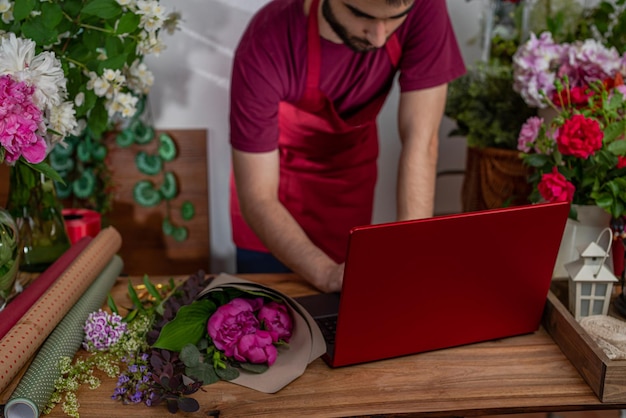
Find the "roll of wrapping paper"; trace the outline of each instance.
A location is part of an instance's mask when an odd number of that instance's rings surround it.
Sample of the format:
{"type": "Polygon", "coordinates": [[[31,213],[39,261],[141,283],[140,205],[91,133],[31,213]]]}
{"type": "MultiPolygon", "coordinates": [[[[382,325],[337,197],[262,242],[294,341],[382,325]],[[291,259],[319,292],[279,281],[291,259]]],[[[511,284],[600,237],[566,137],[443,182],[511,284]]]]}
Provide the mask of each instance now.
{"type": "Polygon", "coordinates": [[[18,385],[5,407],[4,413],[6,418],[34,418],[39,417],[54,391],[55,380],[61,376],[58,362],[63,357],[73,358],[80,347],[84,337],[83,328],[86,320],[90,313],[98,310],[103,304],[107,294],[114,284],[123,267],[123,263],[120,257],[115,255],[93,283],[65,316],[45,341],[18,385]]]}
{"type": "Polygon", "coordinates": [[[76,242],[85,236],[94,237],[101,231],[101,216],[99,212],[93,210],[78,208],[68,208],[61,211],[63,215],[68,236],[72,244],[76,242]]]}
{"type": "Polygon", "coordinates": [[[51,286],[71,264],[76,258],[87,246],[92,239],[91,237],[85,237],[73,245],[58,259],[43,272],[17,296],[11,300],[5,309],[0,312],[0,339],[4,337],[9,331],[51,286]]]}
{"type": "Polygon", "coordinates": [[[99,233],[61,276],[40,299],[36,304],[31,307],[17,324],[12,327],[5,337],[0,340],[0,392],[5,390],[12,380],[29,360],[56,326],[83,294],[116,253],[121,246],[121,237],[118,231],[113,227],[107,227],[99,233]]]}

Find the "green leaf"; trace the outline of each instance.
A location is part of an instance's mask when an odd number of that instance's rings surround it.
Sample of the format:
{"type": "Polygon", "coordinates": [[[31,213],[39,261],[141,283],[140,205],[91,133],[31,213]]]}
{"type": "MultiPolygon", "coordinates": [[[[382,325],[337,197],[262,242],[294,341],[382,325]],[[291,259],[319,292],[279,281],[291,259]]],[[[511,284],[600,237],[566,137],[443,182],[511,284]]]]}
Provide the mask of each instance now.
{"type": "Polygon", "coordinates": [[[138,28],[140,20],[140,16],[134,13],[124,13],[118,22],[116,30],[116,34],[121,34],[130,33],[134,31],[138,28]]]}
{"type": "Polygon", "coordinates": [[[128,284],[128,294],[131,301],[136,308],[141,308],[143,305],[140,300],[131,281],[129,279],[128,284]]]}
{"type": "Polygon", "coordinates": [[[191,344],[186,344],[182,349],[180,353],[180,357],[184,364],[188,367],[195,367],[201,364],[201,355],[199,351],[195,345],[191,344]]]}
{"type": "Polygon", "coordinates": [[[524,162],[529,165],[533,167],[542,167],[548,163],[549,163],[550,159],[551,158],[547,155],[543,154],[529,154],[524,157],[524,162]]]}
{"type": "Polygon", "coordinates": [[[266,372],[269,368],[270,367],[266,364],[258,364],[246,363],[242,363],[241,362],[240,367],[245,370],[253,373],[260,374],[266,372]]]}
{"type": "Polygon", "coordinates": [[[25,160],[21,157],[20,161],[35,170],[43,174],[47,177],[51,179],[60,183],[65,184],[64,180],[61,177],[52,167],[46,163],[42,162],[35,164],[30,163],[25,160]]]}
{"type": "Polygon", "coordinates": [[[122,9],[118,3],[114,0],[93,0],[88,2],[82,10],[82,13],[88,15],[93,15],[105,19],[110,19],[118,16],[122,13],[122,9]]]}
{"type": "Polygon", "coordinates": [[[37,45],[47,45],[52,44],[57,41],[58,33],[55,29],[47,28],[45,24],[45,18],[42,16],[37,16],[23,23],[22,27],[22,31],[25,37],[32,39],[37,45]]]}
{"type": "Polygon", "coordinates": [[[55,3],[46,3],[41,4],[42,11],[42,15],[45,16],[44,23],[47,28],[56,28],[59,24],[63,18],[63,12],[59,4],[55,3]]]}
{"type": "Polygon", "coordinates": [[[607,149],[614,154],[623,156],[626,155],[626,140],[618,140],[611,143],[607,146],[607,149]]]}
{"type": "Polygon", "coordinates": [[[186,367],[185,372],[190,376],[202,381],[204,385],[215,383],[219,380],[218,376],[213,368],[209,365],[205,363],[200,363],[195,366],[191,367],[186,367]]]}
{"type": "Polygon", "coordinates": [[[236,379],[240,375],[239,371],[235,368],[230,366],[228,366],[224,369],[215,369],[216,374],[223,380],[228,381],[230,381],[236,379]]]}
{"type": "Polygon", "coordinates": [[[161,295],[155,286],[150,282],[148,274],[144,274],[143,278],[143,282],[147,290],[152,297],[159,303],[162,299],[161,295]]]}
{"type": "MultiPolygon", "coordinates": [[[[110,69],[114,70],[118,69],[122,69],[127,60],[126,54],[122,54],[118,55],[112,55],[114,56],[108,55],[108,59],[101,61],[98,67],[99,72],[103,72],[106,69],[110,69]]],[[[108,50],[106,54],[109,54],[108,50]]]]}
{"type": "Polygon", "coordinates": [[[14,2],[13,9],[13,17],[16,21],[20,21],[28,17],[31,12],[34,8],[37,0],[20,0],[14,2]]]}
{"type": "Polygon", "coordinates": [[[107,298],[107,304],[109,308],[110,308],[112,312],[119,315],[119,311],[116,304],[114,299],[110,293],[107,298]]]}
{"type": "Polygon", "coordinates": [[[179,352],[187,344],[197,344],[206,334],[206,326],[209,316],[216,310],[216,305],[208,299],[203,299],[181,307],[178,311],[175,318],[163,327],[158,338],[153,347],[179,352]]]}

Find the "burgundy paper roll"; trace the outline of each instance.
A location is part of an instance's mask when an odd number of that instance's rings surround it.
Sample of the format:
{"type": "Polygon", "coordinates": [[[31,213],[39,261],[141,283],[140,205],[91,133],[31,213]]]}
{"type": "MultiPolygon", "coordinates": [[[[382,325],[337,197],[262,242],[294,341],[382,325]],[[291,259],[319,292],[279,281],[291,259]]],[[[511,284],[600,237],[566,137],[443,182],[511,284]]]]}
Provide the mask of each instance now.
{"type": "Polygon", "coordinates": [[[76,242],[85,236],[94,237],[101,231],[101,216],[99,212],[87,209],[73,208],[68,208],[62,210],[69,239],[72,244],[76,242]]]}
{"type": "Polygon", "coordinates": [[[85,237],[72,246],[60,257],[42,273],[17,296],[11,301],[7,305],[4,310],[0,311],[0,339],[4,337],[6,334],[37,301],[57,279],[69,266],[74,260],[87,246],[92,238],[90,237],[85,237]]]}

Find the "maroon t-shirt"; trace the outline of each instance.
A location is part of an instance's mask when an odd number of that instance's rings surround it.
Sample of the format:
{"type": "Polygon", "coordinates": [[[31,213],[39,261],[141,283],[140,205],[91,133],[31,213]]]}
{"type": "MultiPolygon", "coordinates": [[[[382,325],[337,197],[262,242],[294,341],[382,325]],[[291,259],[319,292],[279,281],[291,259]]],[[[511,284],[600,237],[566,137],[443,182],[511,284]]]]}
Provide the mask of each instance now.
{"type": "MultiPolygon", "coordinates": [[[[249,152],[266,152],[278,148],[278,106],[281,101],[296,103],[301,98],[305,86],[307,59],[307,17],[304,12],[303,0],[273,0],[260,10],[252,19],[240,41],[234,59],[231,87],[230,133],[232,146],[237,150],[249,152]]],[[[402,92],[428,88],[449,82],[466,71],[448,14],[445,0],[415,0],[416,4],[396,32],[402,51],[399,67],[399,83],[402,92]]],[[[334,102],[335,107],[342,117],[349,117],[390,86],[396,74],[384,47],[365,53],[353,51],[344,45],[321,39],[321,65],[320,90],[334,102]]]]}

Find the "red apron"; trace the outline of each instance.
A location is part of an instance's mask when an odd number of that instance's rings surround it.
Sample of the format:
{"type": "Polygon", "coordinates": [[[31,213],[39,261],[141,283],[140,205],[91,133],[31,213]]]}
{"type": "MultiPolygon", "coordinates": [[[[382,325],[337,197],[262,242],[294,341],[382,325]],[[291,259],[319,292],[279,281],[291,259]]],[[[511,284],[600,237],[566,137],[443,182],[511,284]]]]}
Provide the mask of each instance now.
{"type": "MultiPolygon", "coordinates": [[[[371,224],[375,184],[377,177],[378,138],[376,118],[388,94],[388,90],[374,99],[360,111],[344,121],[338,114],[332,102],[319,89],[321,60],[317,13],[319,0],[313,0],[308,17],[307,81],[304,93],[297,105],[281,102],[279,106],[279,140],[280,168],[279,199],[307,234],[311,241],[338,263],[345,260],[349,231],[353,226],[371,224]]],[[[237,247],[257,251],[268,251],[251,229],[247,225],[242,217],[233,182],[231,177],[231,215],[234,241],[237,247]]],[[[393,66],[397,66],[402,51],[395,33],[386,44],[386,49],[393,66]]]]}

